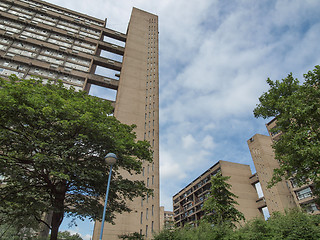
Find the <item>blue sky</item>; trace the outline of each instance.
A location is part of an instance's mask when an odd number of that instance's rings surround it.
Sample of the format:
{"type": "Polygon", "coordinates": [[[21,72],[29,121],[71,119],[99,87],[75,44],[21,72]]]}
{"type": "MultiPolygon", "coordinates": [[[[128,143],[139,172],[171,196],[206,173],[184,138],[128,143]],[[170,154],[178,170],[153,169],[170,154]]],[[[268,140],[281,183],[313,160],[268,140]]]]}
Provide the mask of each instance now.
{"type": "MultiPolygon", "coordinates": [[[[254,118],[252,112],[261,94],[267,90],[266,79],[269,77],[274,80],[286,77],[292,71],[295,77],[302,79],[303,74],[320,63],[320,0],[259,0],[230,0],[226,1],[210,0],[191,1],[179,0],[119,0],[115,1],[97,0],[50,0],[48,1],[101,19],[108,18],[108,27],[125,33],[133,6],[159,15],[160,36],[160,164],[161,204],[168,210],[172,209],[172,196],[203,172],[219,160],[223,160],[249,164],[254,172],[253,165],[246,141],[256,133],[266,134],[265,126],[266,120],[254,118]]],[[[88,240],[94,225],[86,223],[70,230],[79,232],[88,240]]],[[[97,88],[91,93],[105,97],[110,95],[97,88]]]]}

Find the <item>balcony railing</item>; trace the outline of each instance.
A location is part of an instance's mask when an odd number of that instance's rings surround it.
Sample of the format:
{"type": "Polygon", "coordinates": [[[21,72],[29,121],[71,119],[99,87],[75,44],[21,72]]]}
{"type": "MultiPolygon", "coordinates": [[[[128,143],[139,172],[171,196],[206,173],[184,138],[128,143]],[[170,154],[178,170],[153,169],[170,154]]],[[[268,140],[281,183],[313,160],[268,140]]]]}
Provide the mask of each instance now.
{"type": "Polygon", "coordinates": [[[312,192],[306,192],[308,193],[299,194],[298,192],[297,196],[298,200],[300,200],[310,197],[312,197],[313,193],[312,195],[312,192]]]}

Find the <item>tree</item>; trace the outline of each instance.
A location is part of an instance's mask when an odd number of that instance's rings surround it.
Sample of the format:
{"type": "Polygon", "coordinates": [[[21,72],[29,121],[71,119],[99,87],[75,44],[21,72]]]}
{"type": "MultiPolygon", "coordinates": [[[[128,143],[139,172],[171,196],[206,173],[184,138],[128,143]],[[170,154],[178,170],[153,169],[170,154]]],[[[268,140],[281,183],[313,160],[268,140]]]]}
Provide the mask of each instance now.
{"type": "Polygon", "coordinates": [[[286,240],[295,240],[320,239],[320,230],[319,226],[320,220],[320,215],[311,215],[302,212],[296,209],[293,209],[284,213],[274,212],[271,216],[267,221],[258,218],[248,222],[246,225],[238,229],[231,234],[227,239],[234,240],[254,240],[252,239],[261,240],[277,239],[286,240]]]}
{"type": "Polygon", "coordinates": [[[71,233],[67,231],[62,231],[64,232],[59,232],[58,235],[58,239],[65,240],[83,240],[79,234],[78,233],[74,234],[71,234],[71,233]]]}
{"type": "Polygon", "coordinates": [[[16,227],[15,222],[2,222],[3,219],[1,217],[0,222],[0,239],[3,240],[18,240],[22,239],[29,240],[35,240],[37,236],[36,232],[30,227],[25,227],[17,226],[16,227]]]}
{"type": "Polygon", "coordinates": [[[195,240],[193,239],[200,240],[222,240],[226,239],[230,240],[229,235],[232,230],[229,226],[225,225],[220,225],[214,226],[210,223],[203,221],[196,227],[193,227],[189,225],[187,225],[183,226],[185,227],[168,230],[170,229],[164,229],[159,233],[154,236],[154,240],[195,240]]]}
{"type": "Polygon", "coordinates": [[[143,234],[137,233],[139,232],[132,232],[134,233],[125,234],[117,236],[120,238],[118,239],[129,240],[141,240],[145,239],[143,234]]]}
{"type": "Polygon", "coordinates": [[[319,203],[320,191],[320,98],[320,67],[316,65],[314,70],[303,75],[305,80],[302,84],[290,74],[284,79],[274,81],[267,79],[270,89],[259,98],[260,102],[254,110],[254,116],[257,117],[267,118],[271,117],[276,118],[276,126],[271,132],[282,132],[280,139],[272,144],[275,151],[275,158],[280,162],[280,167],[274,170],[273,178],[270,183],[271,186],[280,181],[284,177],[287,179],[294,176],[296,182],[300,185],[307,183],[313,182],[313,192],[318,198],[319,203]]]}
{"type": "Polygon", "coordinates": [[[236,195],[231,192],[230,193],[231,185],[226,182],[231,177],[225,176],[221,176],[223,174],[219,173],[211,177],[211,190],[210,194],[208,198],[204,203],[203,209],[206,215],[204,217],[205,220],[216,225],[228,224],[233,227],[235,226],[234,223],[239,222],[244,219],[244,215],[234,207],[238,204],[235,200],[236,195]]]}
{"type": "Polygon", "coordinates": [[[193,239],[202,240],[271,240],[269,239],[278,240],[303,240],[320,239],[320,230],[319,226],[320,220],[320,215],[311,215],[302,212],[296,209],[294,209],[284,213],[274,212],[267,221],[261,218],[254,219],[235,229],[230,228],[227,224],[215,225],[205,222],[201,222],[199,226],[195,228],[196,227],[185,226],[182,228],[175,229],[171,231],[166,229],[157,234],[154,238],[154,240],[195,240],[193,239]]]}
{"type": "Polygon", "coordinates": [[[115,153],[119,160],[113,169],[106,220],[112,222],[115,212],[130,211],[126,203],[136,197],[152,193],[142,181],[135,181],[122,177],[120,170],[125,171],[132,175],[141,172],[143,161],[152,161],[152,155],[150,144],[145,141],[136,141],[135,126],[122,124],[112,115],[113,109],[109,102],[89,95],[83,91],[76,92],[73,88],[68,89],[60,82],[43,84],[41,80],[22,80],[12,75],[9,81],[0,79],[0,174],[4,177],[1,181],[0,196],[0,209],[12,209],[41,221],[42,214],[52,212],[51,222],[46,223],[51,229],[51,240],[57,239],[58,229],[65,215],[75,218],[101,219],[103,207],[100,200],[105,194],[109,169],[104,160],[104,156],[109,152],[115,153]]]}

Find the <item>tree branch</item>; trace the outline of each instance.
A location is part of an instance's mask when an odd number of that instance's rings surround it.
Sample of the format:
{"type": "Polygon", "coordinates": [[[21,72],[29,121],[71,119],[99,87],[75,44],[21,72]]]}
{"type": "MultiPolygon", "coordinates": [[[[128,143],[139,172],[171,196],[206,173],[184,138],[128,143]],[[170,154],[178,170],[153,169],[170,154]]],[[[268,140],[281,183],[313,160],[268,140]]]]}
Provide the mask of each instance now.
{"type": "Polygon", "coordinates": [[[44,224],[51,230],[51,226],[47,223],[41,219],[37,218],[37,216],[34,216],[36,220],[37,221],[44,224]]]}

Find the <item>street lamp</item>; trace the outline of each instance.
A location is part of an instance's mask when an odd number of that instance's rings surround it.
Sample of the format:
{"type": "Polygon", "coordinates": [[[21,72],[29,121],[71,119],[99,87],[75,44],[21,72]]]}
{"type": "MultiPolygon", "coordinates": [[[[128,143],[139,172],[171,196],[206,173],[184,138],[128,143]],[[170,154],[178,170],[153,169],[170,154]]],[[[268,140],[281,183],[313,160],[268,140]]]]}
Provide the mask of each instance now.
{"type": "Polygon", "coordinates": [[[110,184],[111,179],[112,167],[116,162],[117,160],[117,156],[113,153],[109,153],[105,156],[105,160],[108,166],[109,164],[110,166],[110,170],[109,174],[107,187],[105,201],[103,213],[101,229],[100,236],[99,240],[102,240],[103,231],[105,219],[107,203],[108,199],[108,196],[110,184]]]}

